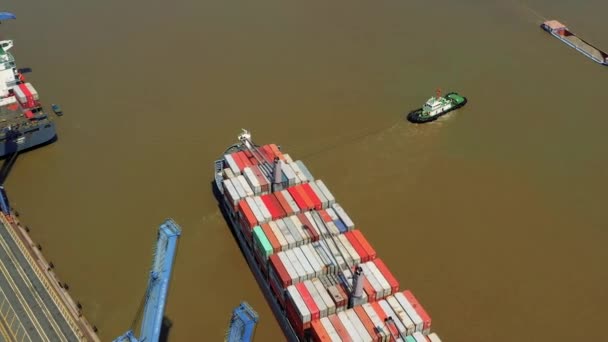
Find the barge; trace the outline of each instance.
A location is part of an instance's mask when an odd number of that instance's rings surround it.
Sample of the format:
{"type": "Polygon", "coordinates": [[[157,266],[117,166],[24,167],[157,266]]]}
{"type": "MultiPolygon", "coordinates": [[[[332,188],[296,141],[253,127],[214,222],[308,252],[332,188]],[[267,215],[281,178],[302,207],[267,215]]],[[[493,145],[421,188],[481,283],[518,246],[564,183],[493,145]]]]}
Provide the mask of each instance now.
{"type": "Polygon", "coordinates": [[[542,23],[540,27],[547,32],[558,39],[594,61],[605,66],[608,66],[608,53],[605,52],[578,37],[563,24],[561,22],[554,20],[550,20],[542,23]]]}
{"type": "Polygon", "coordinates": [[[439,342],[439,336],[431,330],[431,317],[410,290],[402,290],[398,281],[372,246],[322,180],[316,179],[301,160],[294,160],[275,144],[257,145],[252,141],[250,132],[244,130],[238,137],[238,142],[227,149],[221,158],[215,161],[213,188],[218,204],[270,307],[288,341],[398,341],[439,342]]]}

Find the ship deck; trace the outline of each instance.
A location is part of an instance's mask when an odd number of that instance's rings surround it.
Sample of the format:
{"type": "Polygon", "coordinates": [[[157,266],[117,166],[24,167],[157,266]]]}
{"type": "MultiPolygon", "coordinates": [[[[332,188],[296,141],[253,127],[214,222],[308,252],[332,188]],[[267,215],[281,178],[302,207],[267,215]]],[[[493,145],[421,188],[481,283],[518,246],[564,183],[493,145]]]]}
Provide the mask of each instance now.
{"type": "Polygon", "coordinates": [[[19,223],[12,218],[0,213],[0,341],[99,341],[98,337],[78,309],[65,290],[59,286],[59,282],[44,259],[19,223]]]}
{"type": "Polygon", "coordinates": [[[20,125],[22,128],[30,126],[33,127],[38,126],[49,121],[48,119],[38,120],[37,122],[33,122],[29,120],[24,116],[22,108],[16,103],[11,105],[0,106],[0,129],[6,127],[10,125],[20,125]]]}

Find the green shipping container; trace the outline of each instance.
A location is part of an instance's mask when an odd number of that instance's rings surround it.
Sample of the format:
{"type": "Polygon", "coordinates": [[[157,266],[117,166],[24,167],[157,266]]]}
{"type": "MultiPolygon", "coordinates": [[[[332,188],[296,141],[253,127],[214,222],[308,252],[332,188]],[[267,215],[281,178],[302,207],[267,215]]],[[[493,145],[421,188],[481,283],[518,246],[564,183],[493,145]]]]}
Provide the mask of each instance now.
{"type": "Polygon", "coordinates": [[[265,235],[263,231],[260,226],[255,226],[253,229],[253,236],[255,245],[258,252],[264,259],[268,259],[271,254],[273,253],[273,249],[271,244],[265,235]]]}
{"type": "Polygon", "coordinates": [[[416,339],[412,336],[406,336],[406,342],[416,342],[416,339]]]}

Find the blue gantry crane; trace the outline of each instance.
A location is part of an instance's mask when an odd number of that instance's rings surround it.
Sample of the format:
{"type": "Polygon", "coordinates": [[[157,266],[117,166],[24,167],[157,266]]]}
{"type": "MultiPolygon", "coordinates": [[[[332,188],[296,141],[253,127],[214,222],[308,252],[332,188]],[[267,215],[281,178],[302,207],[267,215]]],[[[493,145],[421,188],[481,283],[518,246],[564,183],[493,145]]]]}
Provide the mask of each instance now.
{"type": "Polygon", "coordinates": [[[256,325],[258,321],[258,315],[247,302],[242,302],[239,306],[234,309],[231,318],[229,328],[226,334],[225,342],[252,342],[256,325]]]}
{"type": "Polygon", "coordinates": [[[167,295],[174,259],[176,252],[178,238],[181,234],[181,228],[171,219],[167,219],[159,228],[153,258],[153,263],[143,303],[143,315],[139,337],[135,336],[132,329],[114,340],[114,342],[158,342],[160,337],[164,311],[167,295]]]}

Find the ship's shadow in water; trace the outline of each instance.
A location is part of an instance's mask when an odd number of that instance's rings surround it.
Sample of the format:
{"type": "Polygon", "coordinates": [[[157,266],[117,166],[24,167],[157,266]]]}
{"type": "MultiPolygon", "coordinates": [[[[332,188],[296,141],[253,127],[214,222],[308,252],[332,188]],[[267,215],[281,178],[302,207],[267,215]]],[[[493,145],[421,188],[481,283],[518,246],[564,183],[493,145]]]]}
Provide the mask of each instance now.
{"type": "Polygon", "coordinates": [[[167,316],[163,316],[163,320],[162,321],[160,334],[159,338],[159,342],[168,342],[169,340],[169,336],[170,330],[172,327],[173,323],[167,316]]]}

